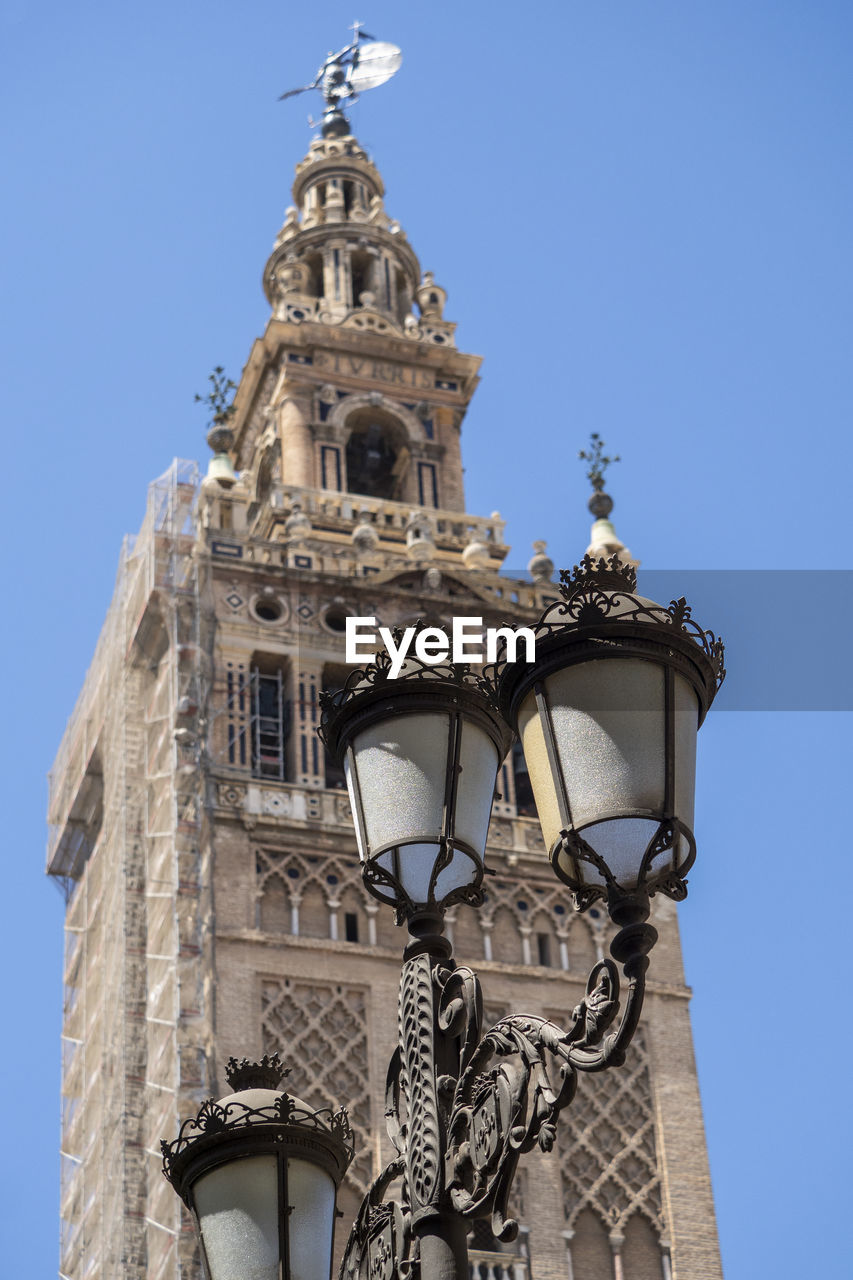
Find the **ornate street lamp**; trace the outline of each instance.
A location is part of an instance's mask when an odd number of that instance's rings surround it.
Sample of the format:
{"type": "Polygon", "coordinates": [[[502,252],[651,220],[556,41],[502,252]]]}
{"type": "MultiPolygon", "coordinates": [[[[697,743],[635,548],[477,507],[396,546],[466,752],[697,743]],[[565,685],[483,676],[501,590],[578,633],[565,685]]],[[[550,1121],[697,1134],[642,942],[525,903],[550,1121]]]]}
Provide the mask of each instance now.
{"type": "Polygon", "coordinates": [[[571,571],[561,571],[561,598],[547,609],[535,628],[537,662],[505,664],[501,676],[501,706],[521,740],[545,842],[556,874],[571,887],[579,910],[606,897],[612,918],[620,924],[647,914],[648,896],[659,891],[679,900],[686,896],[685,876],[696,856],[692,830],[697,732],[724,676],[722,642],[696,625],[683,598],[665,608],[636,594],[636,571],[615,558],[595,563],[587,557],[571,571]]]}
{"type": "Polygon", "coordinates": [[[341,1269],[344,1280],[392,1280],[417,1259],[428,1280],[466,1280],[467,1234],[471,1219],[490,1216],[494,1235],[513,1239],[518,1229],[506,1209],[519,1157],[536,1146],[551,1149],[557,1116],[574,1096],[578,1074],[621,1064],[640,1017],[649,952],[658,936],[648,921],[650,895],[659,891],[681,899],[695,851],[692,818],[696,732],[723,677],[722,644],[696,626],[683,599],[664,608],[636,595],[634,572],[618,563],[586,561],[562,578],[561,599],[547,609],[536,628],[536,663],[499,662],[490,677],[462,664],[409,662],[395,680],[386,657],[350,675],[342,691],[324,696],[320,735],[346,771],[366,887],[407,923],[412,939],[404,951],[399,1010],[400,1042],[388,1069],[386,1120],[397,1155],[371,1187],[353,1226],[341,1269]],[[620,980],[617,965],[608,957],[595,965],[567,1030],[540,1017],[509,1015],[483,1033],[480,984],[472,970],[457,967],[443,932],[443,910],[454,901],[482,902],[485,842],[496,773],[511,740],[506,720],[521,737],[545,839],[557,875],[571,886],[578,910],[603,897],[618,930],[610,946],[628,981],[620,1018],[620,980]],[[400,1196],[386,1198],[399,1179],[400,1196]]]}
{"type": "Polygon", "coordinates": [[[164,1173],[193,1215],[197,1227],[205,1278],[215,1280],[329,1280],[334,1233],[336,1191],[354,1153],[346,1112],[315,1111],[278,1087],[286,1073],[275,1054],[256,1063],[230,1059],[225,1076],[233,1092],[217,1102],[206,1100],[194,1119],[185,1121],[175,1142],[162,1142],[164,1173]]]}
{"type": "Polygon", "coordinates": [[[459,901],[481,903],[485,845],[497,774],[511,743],[511,734],[498,709],[494,685],[467,665],[444,662],[429,664],[411,656],[397,679],[390,676],[391,660],[385,652],[370,667],[352,672],[342,689],[326,695],[320,732],[328,749],[342,764],[347,779],[365,884],[371,895],[395,907],[399,923],[417,917],[439,918],[445,908],[459,901]]]}

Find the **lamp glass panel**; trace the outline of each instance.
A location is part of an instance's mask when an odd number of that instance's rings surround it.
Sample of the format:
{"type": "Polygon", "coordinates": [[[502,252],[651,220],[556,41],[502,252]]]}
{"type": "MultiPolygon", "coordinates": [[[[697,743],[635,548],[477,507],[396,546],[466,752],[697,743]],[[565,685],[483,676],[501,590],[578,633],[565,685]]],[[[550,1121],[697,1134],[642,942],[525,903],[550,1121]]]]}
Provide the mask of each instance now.
{"type": "Polygon", "coordinates": [[[305,1160],[289,1158],[287,1171],[288,1203],[291,1207],[288,1222],[290,1265],[289,1280],[329,1280],[335,1217],[335,1187],[332,1177],[315,1164],[305,1160]]]}
{"type": "Polygon", "coordinates": [[[365,840],[365,834],[362,830],[360,820],[360,811],[356,799],[354,770],[351,763],[351,753],[348,749],[344,761],[344,770],[351,810],[353,817],[359,857],[362,862],[366,861],[365,840]]]}
{"type": "Polygon", "coordinates": [[[566,784],[572,820],[576,829],[616,813],[645,810],[660,814],[664,799],[665,763],[664,668],[642,659],[608,659],[581,663],[559,670],[545,680],[546,696],[550,705],[557,750],[566,784]]]}
{"type": "MultiPolygon", "coordinates": [[[[660,825],[657,819],[625,817],[609,820],[584,829],[580,834],[590,847],[603,858],[618,884],[624,888],[636,887],[640,866],[647,847],[656,835],[660,825]]],[[[603,882],[600,875],[590,863],[578,860],[578,869],[585,884],[599,885],[603,882]]],[[[655,862],[655,870],[662,869],[671,860],[672,851],[665,851],[655,862]]]]}
{"type": "Polygon", "coordinates": [[[544,731],[539,717],[535,694],[531,691],[521,704],[518,719],[518,729],[536,807],[546,846],[550,853],[558,839],[561,828],[560,812],[558,805],[558,781],[552,774],[545,743],[544,731]]]}
{"type": "Polygon", "coordinates": [[[449,865],[440,872],[436,880],[435,893],[435,898],[439,903],[452,891],[474,882],[477,874],[476,864],[463,852],[454,849],[452,859],[449,865]]]}
{"type": "Polygon", "coordinates": [[[554,864],[556,872],[570,882],[592,886],[605,887],[607,882],[594,865],[571,856],[568,850],[560,845],[554,856],[554,864]]]}
{"type": "MultiPolygon", "coordinates": [[[[488,734],[478,726],[463,719],[461,723],[461,740],[459,758],[461,770],[458,777],[454,822],[454,836],[481,855],[485,846],[499,763],[497,749],[488,734]]],[[[475,866],[466,858],[469,869],[473,872],[475,866]]]]}
{"type": "Polygon", "coordinates": [[[279,1280],[278,1173],[276,1156],[266,1155],[237,1159],[222,1165],[201,1177],[192,1190],[212,1280],[279,1280]]]}
{"type": "Polygon", "coordinates": [[[435,844],[418,843],[387,850],[376,858],[376,863],[384,868],[397,879],[413,903],[425,904],[429,899],[429,886],[433,868],[440,847],[437,841],[435,844]]]}
{"type": "Polygon", "coordinates": [[[449,727],[447,714],[390,715],[387,720],[367,728],[354,739],[353,750],[365,824],[362,857],[371,857],[374,851],[385,845],[398,845],[408,841],[427,843],[437,842],[441,834],[449,727]]]}
{"type": "Polygon", "coordinates": [[[684,678],[677,674],[674,677],[674,726],[675,768],[674,803],[675,815],[692,831],[694,818],[696,755],[699,715],[697,694],[684,678]]]}

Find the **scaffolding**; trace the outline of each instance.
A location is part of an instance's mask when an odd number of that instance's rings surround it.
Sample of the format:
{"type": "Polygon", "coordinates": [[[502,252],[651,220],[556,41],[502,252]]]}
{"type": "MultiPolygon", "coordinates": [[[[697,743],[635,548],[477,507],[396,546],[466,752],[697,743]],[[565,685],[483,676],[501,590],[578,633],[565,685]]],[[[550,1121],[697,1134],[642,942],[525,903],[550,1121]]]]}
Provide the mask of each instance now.
{"type": "Polygon", "coordinates": [[[60,1275],[70,1280],[151,1280],[193,1273],[193,1236],[182,1231],[180,1205],[160,1175],[159,1137],[175,1130],[178,1115],[193,1109],[206,1087],[211,1035],[202,970],[209,909],[206,902],[203,726],[209,693],[210,652],[201,605],[196,535],[197,464],[178,460],[149,489],[146,514],[138,536],[124,541],[114,592],[94,657],[49,777],[48,873],[61,885],[67,899],[64,985],[60,1275]]]}

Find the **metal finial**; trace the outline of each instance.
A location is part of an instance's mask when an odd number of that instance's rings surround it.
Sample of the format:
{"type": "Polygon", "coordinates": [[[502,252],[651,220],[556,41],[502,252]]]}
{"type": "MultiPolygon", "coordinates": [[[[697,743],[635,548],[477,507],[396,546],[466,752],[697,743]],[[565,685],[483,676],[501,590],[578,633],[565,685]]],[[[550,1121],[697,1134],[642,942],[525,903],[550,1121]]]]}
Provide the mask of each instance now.
{"type": "Polygon", "coordinates": [[[364,30],[358,21],[352,25],[353,40],[337,52],[330,51],[310,84],[292,89],[280,95],[279,102],[310,90],[319,89],[324,98],[325,108],[322,119],[322,133],[324,137],[341,136],[350,132],[349,123],[342,109],[343,104],[352,105],[358,100],[359,93],[385,83],[401,67],[402,53],[397,46],[387,42],[377,41],[364,30]]]}
{"type": "Polygon", "coordinates": [[[590,438],[590,450],[580,450],[578,455],[579,459],[588,462],[589,466],[586,475],[596,493],[604,493],[604,476],[607,469],[610,465],[621,460],[619,455],[607,456],[603,453],[605,444],[598,432],[592,432],[590,438]]]}
{"type": "Polygon", "coordinates": [[[195,394],[194,400],[207,406],[210,413],[208,424],[208,443],[215,453],[221,453],[227,451],[233,443],[233,434],[229,423],[235,412],[233,396],[238,387],[230,378],[226,378],[224,366],[216,366],[207,379],[212,389],[205,395],[195,394]]]}

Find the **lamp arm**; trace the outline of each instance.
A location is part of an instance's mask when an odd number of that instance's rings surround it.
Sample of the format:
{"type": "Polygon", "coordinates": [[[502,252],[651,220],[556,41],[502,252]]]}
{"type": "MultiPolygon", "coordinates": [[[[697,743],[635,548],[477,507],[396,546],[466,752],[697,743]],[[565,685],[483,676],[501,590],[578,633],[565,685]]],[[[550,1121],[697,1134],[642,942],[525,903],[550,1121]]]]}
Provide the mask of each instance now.
{"type": "Polygon", "coordinates": [[[540,1016],[508,1015],[491,1028],[473,1049],[463,1027],[463,991],[477,981],[469,971],[457,970],[445,987],[439,1013],[439,1025],[462,1037],[462,1070],[454,1092],[448,1125],[445,1180],[454,1209],[468,1219],[490,1215],[492,1232],[503,1241],[516,1237],[519,1224],[508,1215],[509,1196],[520,1156],[537,1146],[545,1152],[552,1148],[556,1135],[556,1117],[574,1099],[578,1072],[595,1072],[621,1064],[638,1024],[644,998],[648,953],[657,938],[656,931],[646,923],[632,923],[615,935],[611,948],[629,982],[624,1009],[616,1031],[605,1035],[619,1013],[620,983],[617,966],[610,958],[599,961],[590,972],[584,998],[574,1009],[568,1031],[540,1016]]]}

